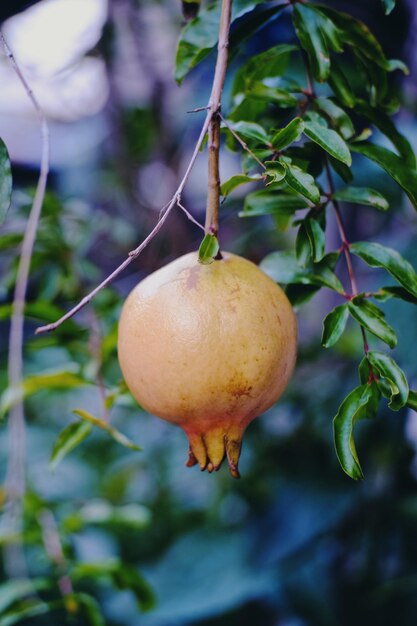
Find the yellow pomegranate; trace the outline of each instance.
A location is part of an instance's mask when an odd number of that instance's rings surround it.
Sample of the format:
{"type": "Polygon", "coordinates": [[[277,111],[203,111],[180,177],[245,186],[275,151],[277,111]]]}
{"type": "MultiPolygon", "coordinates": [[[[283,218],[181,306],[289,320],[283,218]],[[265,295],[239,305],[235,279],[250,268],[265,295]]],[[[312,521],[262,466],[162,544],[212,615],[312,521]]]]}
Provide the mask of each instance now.
{"type": "Polygon", "coordinates": [[[142,280],[132,291],[124,304],[119,324],[118,351],[120,365],[128,387],[141,406],[158,417],[181,426],[187,435],[190,443],[188,467],[199,463],[202,470],[218,470],[226,454],[231,474],[239,478],[238,463],[244,430],[253,419],[272,405],[282,394],[290,378],[296,358],[296,320],[289,301],[280,287],[253,263],[239,256],[223,252],[223,258],[208,265],[198,263],[198,252],[192,252],[183,256],[142,280]]]}

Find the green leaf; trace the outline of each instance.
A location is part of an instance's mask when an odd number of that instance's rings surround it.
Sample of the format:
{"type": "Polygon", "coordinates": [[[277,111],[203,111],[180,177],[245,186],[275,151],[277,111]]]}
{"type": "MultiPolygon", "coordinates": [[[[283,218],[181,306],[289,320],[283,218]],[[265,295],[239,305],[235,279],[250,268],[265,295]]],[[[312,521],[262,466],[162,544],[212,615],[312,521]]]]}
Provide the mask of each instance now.
{"type": "Polygon", "coordinates": [[[94,597],[88,594],[84,593],[78,593],[73,596],[76,602],[84,609],[84,613],[90,626],[107,626],[99,604],[94,597]]]}
{"type": "Polygon", "coordinates": [[[258,144],[261,143],[269,147],[270,147],[270,143],[268,135],[263,127],[258,124],[251,122],[241,121],[235,122],[227,120],[228,125],[240,136],[253,140],[258,144]]]}
{"type": "Polygon", "coordinates": [[[411,390],[409,390],[408,400],[407,398],[406,406],[417,412],[417,391],[411,390]]]}
{"type": "Polygon", "coordinates": [[[304,129],[304,122],[301,117],[296,117],[288,123],[285,127],[278,130],[272,138],[271,142],[273,147],[277,151],[281,151],[289,145],[299,139],[304,129]]]}
{"type": "Polygon", "coordinates": [[[374,304],[360,297],[356,297],[348,303],[348,308],[351,315],[362,326],[393,348],[397,345],[397,338],[394,329],[385,321],[383,312],[374,304]]]}
{"type": "Polygon", "coordinates": [[[0,617],[0,626],[13,626],[18,623],[43,615],[53,612],[56,609],[62,607],[62,601],[43,602],[42,600],[33,599],[21,603],[0,617]]]}
{"type": "Polygon", "coordinates": [[[267,189],[250,193],[245,199],[244,204],[243,211],[239,213],[239,217],[249,217],[274,214],[293,215],[295,211],[307,208],[309,203],[303,198],[297,195],[288,193],[283,191],[274,191],[267,189]]]}
{"type": "Polygon", "coordinates": [[[245,93],[250,90],[254,83],[269,77],[274,77],[281,76],[285,71],[287,67],[290,53],[298,49],[298,47],[290,44],[280,44],[250,58],[238,71],[235,78],[232,93],[234,95],[238,93],[245,93]]]}
{"type": "Polygon", "coordinates": [[[383,301],[389,300],[390,298],[395,297],[411,303],[413,304],[417,304],[417,297],[410,294],[407,290],[402,287],[398,286],[386,286],[380,288],[377,293],[372,294],[372,297],[378,300],[383,301]]]}
{"type": "Polygon", "coordinates": [[[370,398],[371,394],[370,386],[367,383],[354,389],[343,401],[333,421],[334,433],[334,441],[337,455],[342,469],[352,478],[356,480],[363,479],[363,473],[359,462],[353,437],[353,431],[356,420],[361,417],[370,398]]]}
{"type": "Polygon", "coordinates": [[[251,182],[255,182],[263,179],[263,175],[257,175],[251,176],[243,174],[239,174],[233,176],[226,181],[221,185],[220,192],[223,197],[227,197],[231,192],[239,186],[251,182]]]}
{"type": "Polygon", "coordinates": [[[5,144],[1,138],[0,141],[0,225],[4,222],[11,202],[12,186],[11,166],[8,152],[5,144]]]}
{"type": "Polygon", "coordinates": [[[372,206],[380,210],[385,211],[389,209],[389,204],[386,198],[376,190],[365,187],[358,187],[348,186],[343,188],[342,188],[333,193],[332,198],[339,201],[352,203],[354,204],[367,205],[372,206]]]}
{"type": "Polygon", "coordinates": [[[404,190],[407,194],[414,207],[417,209],[417,172],[404,163],[404,160],[386,148],[367,142],[350,144],[351,150],[359,153],[372,160],[385,170],[404,190]]]}
{"type": "Polygon", "coordinates": [[[308,119],[305,124],[304,134],[317,144],[336,159],[349,166],[351,165],[351,156],[347,145],[340,135],[334,130],[327,128],[315,121],[308,119]]]}
{"type": "Polygon", "coordinates": [[[34,596],[37,592],[48,589],[51,585],[49,580],[42,578],[36,578],[32,579],[14,579],[3,582],[0,586],[0,614],[4,613],[7,608],[18,601],[26,599],[31,596],[34,596]]]}
{"type": "Polygon", "coordinates": [[[38,392],[46,390],[57,389],[67,390],[91,384],[75,372],[67,371],[57,371],[55,372],[47,372],[27,376],[23,381],[22,387],[17,389],[7,388],[1,396],[0,405],[0,418],[4,416],[7,411],[18,401],[30,396],[38,392]]]}
{"type": "Polygon", "coordinates": [[[412,146],[403,134],[399,132],[396,126],[390,117],[379,107],[372,107],[362,99],[357,102],[356,109],[357,113],[365,117],[385,135],[391,142],[398,152],[404,159],[407,165],[414,169],[416,168],[416,157],[412,146]]]}
{"type": "Polygon", "coordinates": [[[297,36],[302,46],[307,53],[314,78],[320,82],[324,82],[328,78],[330,71],[330,60],[329,47],[339,52],[343,50],[342,43],[337,29],[333,22],[324,15],[321,11],[310,4],[306,5],[298,3],[294,5],[293,20],[297,36]]]}
{"type": "Polygon", "coordinates": [[[325,252],[325,233],[318,220],[312,217],[305,218],[305,226],[311,249],[311,257],[314,263],[316,263],[322,260],[324,256],[325,252]]]}
{"type": "Polygon", "coordinates": [[[324,318],[321,342],[323,347],[328,348],[334,345],[339,340],[345,329],[349,315],[347,304],[343,304],[336,307],[324,318]]]}
{"type": "Polygon", "coordinates": [[[280,157],[280,161],[286,168],[285,179],[288,185],[295,191],[304,196],[316,205],[320,203],[320,192],[312,176],[297,166],[290,164],[286,158],[285,160],[280,157]]]}
{"type": "Polygon", "coordinates": [[[90,433],[92,429],[92,425],[89,422],[78,421],[70,424],[62,430],[55,442],[52,451],[50,462],[50,468],[54,469],[64,457],[82,442],[90,433]]]}
{"type": "Polygon", "coordinates": [[[383,6],[384,4],[385,14],[388,15],[389,15],[395,7],[396,3],[396,0],[382,0],[383,6]]]}
{"type": "Polygon", "coordinates": [[[384,353],[376,351],[369,351],[367,357],[369,362],[374,371],[389,383],[391,396],[388,406],[393,410],[398,410],[405,405],[408,399],[409,389],[407,380],[404,373],[392,358],[384,353]]]}
{"type": "Polygon", "coordinates": [[[260,266],[262,270],[272,278],[275,282],[284,284],[297,283],[304,285],[315,285],[319,287],[326,287],[340,293],[344,293],[343,287],[339,280],[329,266],[326,257],[319,263],[306,267],[301,267],[298,263],[294,252],[273,252],[264,258],[260,266]]]}
{"type": "Polygon", "coordinates": [[[305,220],[301,222],[296,238],[295,247],[296,257],[299,264],[303,267],[307,265],[311,258],[311,246],[309,237],[306,229],[305,220]]]}
{"type": "Polygon", "coordinates": [[[377,243],[367,242],[357,242],[350,245],[350,251],[361,258],[372,267],[379,267],[384,269],[390,273],[408,292],[417,298],[417,275],[410,263],[403,258],[399,253],[392,249],[377,243]]]}
{"type": "Polygon", "coordinates": [[[75,512],[65,519],[65,528],[70,532],[77,532],[87,525],[115,525],[127,527],[137,530],[141,530],[149,524],[151,518],[149,509],[137,503],[133,503],[121,506],[113,506],[105,500],[94,499],[89,501],[75,512]]]}
{"type": "Polygon", "coordinates": [[[200,244],[198,260],[200,263],[205,265],[210,264],[214,261],[219,251],[219,245],[217,237],[214,235],[207,233],[200,244]]]}
{"type": "Polygon", "coordinates": [[[265,163],[267,176],[271,179],[267,184],[268,186],[274,183],[277,183],[284,179],[286,175],[286,168],[281,162],[277,161],[266,161],[265,163]]]}
{"type": "Polygon", "coordinates": [[[97,418],[86,411],[79,409],[74,409],[73,413],[81,417],[81,418],[105,431],[116,441],[123,446],[129,449],[137,451],[141,451],[143,449],[133,442],[123,434],[109,424],[103,420],[97,418]]]}
{"type": "Polygon", "coordinates": [[[331,100],[327,98],[321,97],[315,99],[314,106],[328,117],[334,127],[341,135],[346,140],[350,138],[355,134],[355,130],[352,121],[345,111],[331,100]]]}
{"type": "Polygon", "coordinates": [[[288,108],[298,106],[298,99],[287,90],[280,88],[270,87],[259,82],[253,84],[251,88],[245,93],[250,97],[256,99],[265,100],[269,103],[273,103],[278,105],[282,108],[288,108]]]}
{"type": "Polygon", "coordinates": [[[339,63],[333,57],[331,71],[328,82],[334,93],[344,107],[354,108],[356,102],[356,98],[352,90],[352,88],[343,71],[339,63]]]}

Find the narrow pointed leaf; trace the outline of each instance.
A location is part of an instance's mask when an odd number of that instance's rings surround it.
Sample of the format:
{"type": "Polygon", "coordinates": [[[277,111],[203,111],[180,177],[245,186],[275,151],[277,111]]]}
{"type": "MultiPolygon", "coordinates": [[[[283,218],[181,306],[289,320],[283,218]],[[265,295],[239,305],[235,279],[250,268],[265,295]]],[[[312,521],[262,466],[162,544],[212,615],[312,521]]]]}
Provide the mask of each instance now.
{"type": "Polygon", "coordinates": [[[304,129],[304,122],[301,117],[296,117],[283,128],[278,130],[272,138],[271,142],[274,149],[278,151],[282,150],[292,143],[299,139],[304,129]]]}
{"type": "Polygon", "coordinates": [[[389,272],[405,289],[415,297],[417,297],[417,275],[414,269],[409,262],[404,259],[399,253],[392,249],[377,243],[367,242],[357,242],[350,245],[350,251],[364,260],[369,266],[382,268],[389,272]]]}
{"type": "Polygon", "coordinates": [[[394,329],[385,321],[383,312],[374,304],[364,299],[356,298],[348,303],[348,308],[351,315],[362,326],[393,348],[397,345],[397,338],[394,329]]]}
{"type": "Polygon", "coordinates": [[[52,451],[50,462],[50,468],[54,469],[65,456],[86,439],[86,438],[91,432],[93,427],[90,423],[82,421],[78,421],[70,424],[62,430],[55,442],[52,451]]]}
{"type": "Polygon", "coordinates": [[[86,411],[80,409],[76,409],[72,411],[84,420],[101,429],[105,431],[116,441],[123,446],[132,450],[138,451],[142,450],[142,448],[130,440],[130,439],[113,427],[108,423],[94,416],[86,411]]]}
{"type": "Polygon", "coordinates": [[[310,200],[314,204],[318,204],[320,201],[320,192],[312,176],[298,167],[289,163],[285,163],[286,172],[285,175],[285,179],[289,186],[297,192],[310,200]]]}
{"type": "Polygon", "coordinates": [[[372,297],[377,300],[384,301],[388,300],[393,297],[398,298],[411,303],[417,305],[417,297],[410,294],[407,290],[400,286],[393,286],[389,286],[381,287],[378,291],[374,293],[372,297]]]}
{"type": "Polygon", "coordinates": [[[321,147],[332,156],[336,159],[349,166],[351,165],[351,157],[348,146],[340,135],[335,131],[325,127],[315,121],[309,121],[311,120],[305,122],[304,134],[321,147]]]}
{"type": "Polygon", "coordinates": [[[298,106],[298,99],[287,90],[280,88],[270,87],[258,81],[257,83],[253,84],[250,90],[245,93],[251,98],[269,101],[267,103],[274,103],[278,105],[282,108],[288,108],[298,106]]]}
{"type": "Polygon", "coordinates": [[[199,250],[199,254],[198,259],[199,263],[206,265],[211,264],[214,260],[219,251],[219,245],[217,237],[214,235],[207,233],[203,239],[200,245],[199,250]]]}
{"type": "Polygon", "coordinates": [[[249,91],[254,83],[269,77],[274,77],[281,76],[287,68],[290,53],[298,49],[298,46],[287,44],[280,44],[252,57],[237,71],[232,90],[232,95],[249,91]]]}
{"type": "Polygon", "coordinates": [[[228,120],[228,124],[238,135],[243,137],[246,139],[250,139],[257,143],[261,143],[267,146],[270,146],[270,143],[268,135],[263,127],[258,124],[251,122],[241,121],[235,122],[228,120]]]}
{"type": "Polygon", "coordinates": [[[12,185],[11,167],[9,155],[6,146],[0,138],[0,226],[6,218],[11,201],[12,185]]]}
{"type": "Polygon", "coordinates": [[[324,318],[321,342],[323,347],[328,348],[334,345],[339,340],[345,329],[349,315],[349,312],[346,304],[343,304],[336,307],[324,318]]]}
{"type": "Polygon", "coordinates": [[[343,401],[333,421],[334,433],[334,441],[337,455],[342,469],[352,478],[356,480],[363,479],[363,473],[359,462],[353,437],[353,431],[356,419],[360,418],[369,400],[371,393],[369,385],[365,384],[354,389],[343,401]]]}
{"type": "Polygon", "coordinates": [[[298,195],[288,193],[281,191],[270,191],[267,189],[251,193],[246,196],[244,204],[243,211],[239,213],[239,217],[249,217],[273,214],[286,215],[292,216],[298,210],[304,209],[308,207],[308,203],[306,199],[298,195]]]}
{"type": "Polygon", "coordinates": [[[311,258],[311,249],[310,240],[307,233],[304,219],[300,226],[296,237],[295,248],[296,255],[298,263],[303,267],[307,265],[311,258]]]}
{"type": "Polygon", "coordinates": [[[332,196],[333,199],[344,202],[356,204],[372,206],[380,210],[385,211],[389,209],[389,204],[386,198],[379,192],[370,188],[364,187],[359,187],[347,186],[336,191],[332,196]]]}
{"type": "Polygon", "coordinates": [[[407,398],[406,406],[417,412],[417,391],[411,390],[409,390],[408,400],[407,398]]]}
{"type": "Polygon", "coordinates": [[[227,197],[231,192],[239,186],[250,182],[254,182],[262,180],[262,175],[251,176],[243,174],[238,174],[233,176],[223,183],[221,186],[220,192],[223,197],[227,197]]]}
{"type": "Polygon", "coordinates": [[[367,142],[355,143],[349,145],[352,151],[359,153],[375,162],[381,167],[404,189],[413,205],[417,210],[417,171],[413,168],[409,167],[404,161],[404,159],[398,156],[390,150],[381,146],[367,142]]]}
{"type": "Polygon", "coordinates": [[[328,265],[325,258],[319,263],[306,267],[299,266],[294,252],[273,252],[265,257],[261,263],[261,268],[274,280],[279,283],[286,284],[298,283],[304,285],[315,285],[321,287],[326,287],[343,294],[343,287],[337,277],[328,265]]]}
{"type": "Polygon", "coordinates": [[[277,161],[266,161],[265,163],[266,169],[266,173],[270,179],[267,186],[273,183],[279,182],[285,178],[286,174],[286,168],[281,162],[277,161]]]}
{"type": "Polygon", "coordinates": [[[355,134],[355,130],[352,121],[346,112],[334,102],[328,98],[319,97],[314,102],[315,107],[325,114],[330,119],[332,124],[345,140],[350,138],[355,134]]]}
{"type": "Polygon", "coordinates": [[[311,257],[314,263],[321,261],[324,256],[325,252],[325,233],[317,219],[311,218],[310,217],[305,220],[305,226],[311,249],[311,257]]]}
{"type": "Polygon", "coordinates": [[[405,405],[408,399],[409,391],[408,383],[404,373],[392,358],[384,353],[376,351],[370,351],[367,356],[369,363],[377,374],[386,379],[390,387],[391,396],[388,406],[393,410],[398,410],[405,405]]]}

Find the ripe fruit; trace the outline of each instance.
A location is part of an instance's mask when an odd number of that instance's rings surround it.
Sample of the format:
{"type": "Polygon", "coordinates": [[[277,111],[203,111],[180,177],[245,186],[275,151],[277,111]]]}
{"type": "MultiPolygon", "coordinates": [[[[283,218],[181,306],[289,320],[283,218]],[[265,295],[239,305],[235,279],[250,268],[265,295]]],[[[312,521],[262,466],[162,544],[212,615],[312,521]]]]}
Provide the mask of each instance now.
{"type": "Polygon", "coordinates": [[[272,405],[282,394],[292,373],[296,355],[296,319],[285,293],[254,264],[244,258],[223,252],[223,258],[208,265],[199,264],[197,252],[183,256],[147,277],[134,288],[124,304],[119,324],[118,352],[120,365],[127,384],[134,397],[148,411],[183,428],[190,443],[188,466],[196,464],[210,472],[219,468],[226,454],[232,476],[240,477],[237,469],[243,433],[249,422],[272,405]]]}

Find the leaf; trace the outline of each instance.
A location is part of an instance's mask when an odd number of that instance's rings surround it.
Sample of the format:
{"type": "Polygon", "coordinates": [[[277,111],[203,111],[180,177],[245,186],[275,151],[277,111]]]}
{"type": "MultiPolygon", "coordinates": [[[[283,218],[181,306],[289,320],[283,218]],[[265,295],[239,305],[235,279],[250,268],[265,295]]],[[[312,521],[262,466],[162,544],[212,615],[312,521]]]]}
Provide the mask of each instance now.
{"type": "Polygon", "coordinates": [[[394,411],[398,410],[406,404],[409,392],[408,383],[404,373],[392,358],[384,353],[376,351],[369,351],[367,357],[369,362],[375,372],[380,376],[386,379],[390,387],[391,393],[390,401],[388,405],[394,411]]]}
{"type": "Polygon", "coordinates": [[[352,478],[356,480],[363,479],[363,473],[359,462],[353,437],[353,429],[356,421],[364,411],[367,404],[370,398],[371,393],[369,384],[364,384],[354,389],[343,401],[333,421],[334,435],[334,441],[337,455],[342,469],[352,478]]]}
{"type": "Polygon", "coordinates": [[[351,157],[348,146],[339,134],[333,130],[325,127],[315,121],[306,120],[305,125],[304,134],[321,147],[332,156],[336,159],[349,166],[351,165],[351,157]]]}
{"type": "Polygon", "coordinates": [[[94,597],[89,594],[83,593],[74,594],[74,598],[84,610],[87,621],[90,626],[107,626],[99,604],[94,597]]]}
{"type": "Polygon", "coordinates": [[[325,233],[318,221],[318,220],[312,217],[308,217],[305,221],[305,226],[311,249],[311,257],[314,263],[316,263],[322,260],[324,256],[325,252],[325,233]]]}
{"type": "Polygon", "coordinates": [[[27,598],[34,595],[38,592],[50,588],[50,583],[47,579],[41,578],[35,578],[33,579],[15,579],[9,580],[0,584],[0,614],[3,614],[7,608],[16,602],[27,598]]]}
{"type": "Polygon", "coordinates": [[[404,163],[404,160],[386,148],[367,142],[350,144],[351,150],[359,153],[370,159],[376,163],[381,167],[404,189],[413,205],[417,210],[417,172],[404,163]]]}
{"type": "Polygon", "coordinates": [[[395,7],[396,3],[396,0],[382,0],[383,6],[384,4],[385,14],[388,15],[389,15],[395,7]]]}
{"type": "Polygon", "coordinates": [[[121,506],[113,506],[106,501],[97,499],[98,500],[90,500],[74,513],[65,519],[65,527],[70,532],[77,532],[87,525],[116,525],[137,530],[142,529],[148,525],[150,521],[150,513],[148,509],[140,504],[134,503],[121,506]]]}
{"type": "Polygon", "coordinates": [[[258,124],[251,122],[241,121],[235,122],[227,120],[228,125],[240,136],[253,140],[257,143],[261,143],[269,147],[270,147],[270,143],[268,135],[263,127],[258,124]]]}
{"type": "Polygon", "coordinates": [[[303,119],[299,117],[296,117],[288,123],[285,127],[278,130],[272,138],[271,142],[273,147],[275,151],[280,151],[292,143],[299,139],[304,129],[304,123],[303,119]]]}
{"type": "Polygon", "coordinates": [[[324,318],[321,342],[323,347],[328,348],[334,345],[339,340],[345,329],[349,315],[347,304],[343,304],[336,307],[324,318]]]}
{"type": "Polygon", "coordinates": [[[380,288],[377,293],[372,294],[373,298],[381,301],[385,301],[390,299],[391,297],[395,297],[411,303],[413,304],[417,304],[417,297],[410,294],[407,290],[402,287],[398,286],[386,286],[380,288]]]}
{"type": "Polygon", "coordinates": [[[271,179],[267,184],[268,186],[274,183],[278,183],[285,178],[286,174],[286,169],[283,163],[276,161],[265,161],[266,171],[267,176],[271,179]]]}
{"type": "Polygon", "coordinates": [[[249,217],[274,214],[293,215],[295,211],[308,208],[308,202],[300,196],[282,191],[275,191],[267,189],[250,193],[245,199],[244,204],[243,211],[239,213],[239,217],[249,217]]]}
{"type": "Polygon", "coordinates": [[[397,338],[394,329],[385,321],[383,312],[374,304],[360,297],[356,297],[348,303],[348,308],[351,315],[362,326],[393,348],[397,345],[397,338]]]}
{"type": "Polygon", "coordinates": [[[251,182],[255,182],[263,179],[263,175],[257,175],[251,176],[243,174],[238,174],[233,176],[226,181],[221,185],[220,192],[223,197],[227,197],[231,192],[239,186],[251,182]]]}
{"type": "Polygon", "coordinates": [[[77,373],[69,371],[59,371],[55,372],[45,372],[41,374],[28,375],[23,381],[22,387],[17,389],[7,388],[1,396],[0,405],[0,418],[4,416],[7,411],[19,400],[23,399],[41,391],[55,389],[67,390],[90,384],[90,383],[83,378],[77,373]]]}
{"type": "Polygon", "coordinates": [[[123,446],[129,449],[137,451],[141,451],[143,449],[133,442],[123,434],[109,424],[103,420],[97,418],[86,411],[80,409],[76,409],[72,411],[84,420],[85,420],[105,431],[116,441],[123,446]]]}
{"type": "Polygon", "coordinates": [[[350,251],[361,258],[372,267],[379,267],[384,269],[390,273],[405,289],[415,297],[417,297],[417,275],[410,263],[403,258],[397,251],[377,243],[367,242],[357,242],[350,245],[350,251]]]}
{"type": "Polygon", "coordinates": [[[298,99],[287,90],[279,88],[267,86],[260,82],[254,84],[246,93],[249,97],[256,99],[265,100],[269,103],[273,103],[278,105],[282,108],[288,108],[298,106],[298,99]]]}
{"type": "Polygon", "coordinates": [[[331,71],[328,82],[334,93],[343,106],[350,108],[354,107],[356,103],[356,98],[351,86],[344,73],[340,65],[334,57],[332,63],[331,71]]]}
{"type": "Polygon", "coordinates": [[[285,167],[286,171],[285,175],[285,179],[288,185],[295,191],[304,196],[316,205],[320,203],[320,192],[312,176],[298,167],[281,158],[280,161],[285,167]]]}
{"type": "Polygon", "coordinates": [[[11,202],[12,186],[11,166],[8,151],[6,145],[0,137],[0,225],[4,222],[11,202]]]}
{"type": "Polygon", "coordinates": [[[217,237],[214,235],[207,233],[200,244],[199,251],[198,262],[205,265],[210,264],[214,261],[219,251],[219,245],[217,237]]]}
{"type": "Polygon", "coordinates": [[[302,46],[307,53],[314,78],[320,82],[324,82],[328,78],[330,71],[330,60],[329,47],[340,52],[344,49],[343,48],[338,31],[333,22],[326,17],[321,11],[311,5],[305,5],[297,3],[294,7],[293,16],[293,21],[297,36],[302,46]]]}
{"type": "Polygon", "coordinates": [[[57,601],[45,602],[35,599],[30,601],[24,602],[5,613],[0,618],[0,626],[12,626],[23,621],[53,612],[56,609],[62,607],[62,600],[57,601]]]}
{"type": "Polygon", "coordinates": [[[327,98],[320,97],[315,99],[314,106],[326,115],[330,120],[336,129],[341,135],[346,140],[350,138],[355,134],[355,130],[352,121],[345,111],[331,100],[327,98]]]}
{"type": "Polygon", "coordinates": [[[417,412],[417,391],[411,390],[409,390],[408,400],[407,398],[406,406],[417,412]]]}
{"type": "Polygon", "coordinates": [[[296,257],[299,264],[304,267],[307,265],[311,258],[311,247],[310,240],[307,233],[305,222],[305,220],[303,220],[299,228],[296,238],[295,247],[296,257]]]}
{"type": "Polygon", "coordinates": [[[298,47],[290,44],[280,44],[252,57],[238,70],[233,87],[232,94],[243,93],[249,91],[254,83],[269,77],[274,77],[281,76],[287,67],[290,53],[298,49],[298,47]]]}
{"type": "Polygon", "coordinates": [[[349,186],[342,188],[333,193],[332,198],[339,201],[357,204],[372,206],[380,210],[385,211],[389,209],[389,204],[386,198],[379,192],[373,189],[365,187],[358,187],[349,186]]]}
{"type": "Polygon", "coordinates": [[[297,283],[305,285],[315,285],[321,287],[326,287],[340,293],[344,293],[343,287],[339,280],[329,266],[326,257],[319,263],[306,267],[302,267],[298,264],[294,252],[273,252],[265,257],[260,265],[261,269],[272,278],[275,282],[284,284],[297,283]]]}
{"type": "Polygon", "coordinates": [[[89,422],[78,421],[70,424],[62,430],[55,442],[52,451],[50,462],[50,468],[53,469],[58,465],[63,458],[83,441],[90,433],[92,429],[92,425],[89,422]]]}

